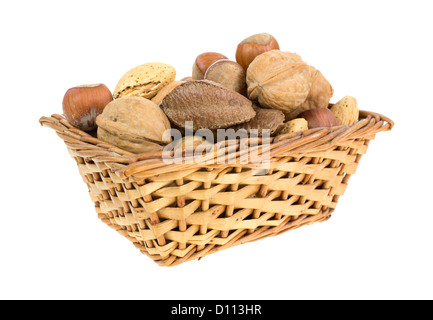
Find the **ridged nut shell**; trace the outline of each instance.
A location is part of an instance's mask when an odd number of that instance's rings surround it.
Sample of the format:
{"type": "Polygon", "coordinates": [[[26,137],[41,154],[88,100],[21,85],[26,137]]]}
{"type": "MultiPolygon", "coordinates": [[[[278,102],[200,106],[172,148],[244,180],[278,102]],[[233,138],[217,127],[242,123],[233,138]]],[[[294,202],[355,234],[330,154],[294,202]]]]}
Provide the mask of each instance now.
{"type": "Polygon", "coordinates": [[[212,129],[225,128],[251,120],[257,114],[252,107],[252,102],[242,95],[211,81],[205,80],[191,80],[177,86],[165,96],[160,105],[162,109],[168,117],[177,127],[185,128],[185,121],[193,121],[193,130],[204,129],[212,129]]]}
{"type": "Polygon", "coordinates": [[[318,108],[327,108],[334,91],[329,81],[325,78],[321,72],[313,67],[311,67],[312,73],[311,84],[309,93],[305,101],[300,105],[291,111],[289,112],[285,112],[286,120],[290,120],[295,118],[299,114],[304,111],[311,109],[318,108]]]}
{"type": "Polygon", "coordinates": [[[281,110],[285,112],[290,112],[294,110],[306,100],[310,91],[313,68],[305,63],[301,59],[297,54],[278,50],[272,50],[261,54],[255,58],[248,68],[246,80],[248,89],[248,97],[252,100],[258,101],[262,106],[281,110]]]}
{"type": "Polygon", "coordinates": [[[152,63],[148,63],[135,67],[124,74],[118,82],[113,93],[114,98],[116,99],[120,97],[131,96],[137,96],[149,99],[153,98],[163,87],[175,80],[176,74],[176,70],[170,65],[164,63],[154,62],[152,63]]]}
{"type": "Polygon", "coordinates": [[[148,99],[132,96],[117,99],[109,103],[105,108],[102,114],[97,117],[96,122],[98,126],[98,138],[130,152],[137,153],[162,150],[164,145],[171,142],[171,138],[167,132],[170,128],[170,123],[168,119],[159,107],[154,103],[148,99]]]}

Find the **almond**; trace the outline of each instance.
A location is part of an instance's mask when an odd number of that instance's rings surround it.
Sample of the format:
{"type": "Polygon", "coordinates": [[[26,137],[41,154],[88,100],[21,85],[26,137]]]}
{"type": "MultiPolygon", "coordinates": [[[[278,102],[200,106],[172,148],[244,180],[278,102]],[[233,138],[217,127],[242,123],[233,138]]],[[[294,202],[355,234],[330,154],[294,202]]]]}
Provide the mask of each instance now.
{"type": "Polygon", "coordinates": [[[340,125],[352,125],[358,121],[359,116],[359,112],[357,100],[351,96],[345,96],[330,108],[330,109],[336,117],[340,125]]]}

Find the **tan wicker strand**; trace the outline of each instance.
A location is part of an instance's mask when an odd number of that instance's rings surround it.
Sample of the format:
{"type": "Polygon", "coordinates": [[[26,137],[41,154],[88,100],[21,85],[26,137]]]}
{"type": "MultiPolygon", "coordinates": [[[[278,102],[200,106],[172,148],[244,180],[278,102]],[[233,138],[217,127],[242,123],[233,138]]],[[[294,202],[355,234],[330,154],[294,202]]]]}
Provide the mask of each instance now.
{"type": "Polygon", "coordinates": [[[345,192],[350,178],[355,172],[372,139],[380,132],[391,130],[394,124],[389,118],[373,112],[361,111],[359,121],[354,125],[315,129],[273,137],[268,150],[262,147],[262,140],[255,138],[218,142],[214,147],[214,152],[188,163],[165,163],[164,156],[173,156],[173,152],[157,152],[135,155],[101,141],[94,135],[80,131],[69,124],[63,116],[55,115],[39,119],[41,124],[54,130],[64,142],[71,156],[75,159],[79,172],[87,186],[99,219],[131,242],[144,254],[161,266],[174,266],[189,261],[201,258],[230,247],[276,235],[310,224],[327,220],[335,210],[338,200],[345,192]],[[244,150],[247,145],[256,149],[258,156],[269,150],[271,160],[267,169],[252,163],[252,159],[244,150]],[[222,157],[229,163],[215,163],[222,157]]]}

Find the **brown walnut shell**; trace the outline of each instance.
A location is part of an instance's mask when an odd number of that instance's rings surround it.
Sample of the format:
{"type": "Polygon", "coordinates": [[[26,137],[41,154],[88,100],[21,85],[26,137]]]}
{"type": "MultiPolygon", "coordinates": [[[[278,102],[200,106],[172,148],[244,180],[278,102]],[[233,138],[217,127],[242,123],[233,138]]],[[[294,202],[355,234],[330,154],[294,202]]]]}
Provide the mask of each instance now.
{"type": "Polygon", "coordinates": [[[98,138],[106,142],[133,153],[139,153],[157,151],[161,151],[165,145],[171,142],[171,138],[167,132],[170,128],[170,123],[168,119],[162,111],[156,104],[149,100],[144,98],[132,96],[119,98],[109,103],[105,108],[102,114],[97,117],[96,122],[98,126],[98,138]]]}
{"type": "Polygon", "coordinates": [[[160,105],[162,109],[171,121],[178,127],[185,128],[185,121],[193,121],[193,130],[225,128],[251,120],[256,114],[253,108],[250,100],[238,93],[228,89],[212,81],[204,80],[191,80],[178,85],[165,96],[160,105]]]}
{"type": "Polygon", "coordinates": [[[285,113],[286,117],[286,121],[293,119],[299,114],[304,111],[311,109],[318,108],[327,108],[334,91],[331,85],[321,72],[312,67],[312,74],[311,85],[309,93],[305,101],[300,105],[296,108],[290,112],[285,113]]]}
{"type": "Polygon", "coordinates": [[[281,110],[285,112],[291,112],[304,102],[308,96],[311,84],[311,76],[313,69],[304,62],[301,59],[297,54],[275,50],[271,50],[256,57],[248,67],[247,74],[248,97],[253,100],[258,101],[262,106],[281,110]]]}

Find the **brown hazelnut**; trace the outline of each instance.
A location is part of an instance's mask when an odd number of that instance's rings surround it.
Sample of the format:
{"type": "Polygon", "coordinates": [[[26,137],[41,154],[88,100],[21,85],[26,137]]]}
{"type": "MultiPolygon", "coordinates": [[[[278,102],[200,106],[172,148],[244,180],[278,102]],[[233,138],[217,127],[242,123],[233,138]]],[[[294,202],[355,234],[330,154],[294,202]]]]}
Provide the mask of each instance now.
{"type": "Polygon", "coordinates": [[[205,74],[204,79],[216,82],[231,90],[235,91],[244,95],[246,95],[246,73],[242,66],[236,62],[226,59],[221,59],[212,64],[207,70],[205,74]]]}
{"type": "Polygon", "coordinates": [[[195,80],[203,80],[206,72],[210,65],[211,65],[215,62],[221,59],[229,59],[224,55],[219,53],[213,52],[206,52],[197,56],[197,57],[193,65],[192,74],[192,79],[195,80]]]}
{"type": "Polygon", "coordinates": [[[238,44],[236,52],[236,61],[246,70],[251,62],[255,59],[255,57],[267,51],[274,50],[280,50],[279,45],[276,39],[272,35],[265,33],[259,33],[251,36],[245,39],[238,44]]]}
{"type": "Polygon", "coordinates": [[[316,108],[314,109],[310,109],[303,112],[298,115],[297,118],[304,118],[308,123],[308,129],[316,128],[321,127],[330,127],[339,125],[338,121],[334,114],[327,108],[316,108]]]}
{"type": "Polygon", "coordinates": [[[83,85],[71,88],[65,93],[63,100],[63,112],[67,120],[75,127],[84,131],[93,131],[96,127],[96,117],[101,114],[107,104],[113,100],[112,92],[103,84],[92,84],[90,85],[83,85]]]}

